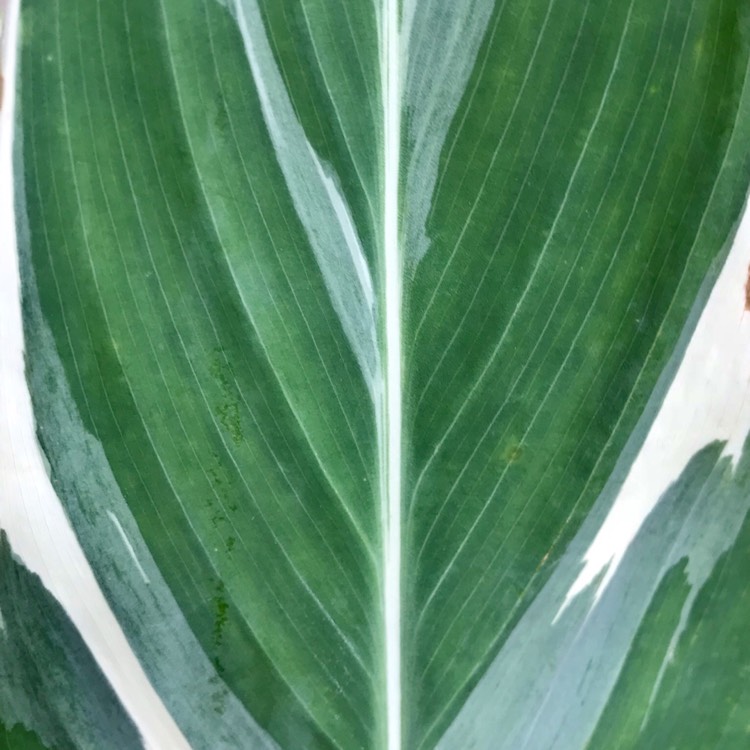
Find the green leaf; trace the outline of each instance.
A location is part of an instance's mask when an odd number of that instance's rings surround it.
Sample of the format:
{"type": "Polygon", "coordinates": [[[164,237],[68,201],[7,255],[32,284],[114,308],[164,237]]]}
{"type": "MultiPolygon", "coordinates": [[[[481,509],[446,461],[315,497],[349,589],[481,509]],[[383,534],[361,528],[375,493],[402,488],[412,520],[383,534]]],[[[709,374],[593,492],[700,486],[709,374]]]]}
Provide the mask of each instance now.
{"type": "Polygon", "coordinates": [[[138,733],[76,630],[59,604],[45,588],[39,579],[14,558],[5,533],[0,531],[0,745],[11,750],[93,750],[104,747],[120,750],[134,750],[143,747],[138,733]]]}
{"type": "MultiPolygon", "coordinates": [[[[737,390],[749,374],[724,349],[701,355],[699,319],[722,341],[710,293],[725,260],[750,182],[747,0],[564,2],[560,0],[381,0],[129,0],[25,0],[22,11],[16,175],[29,387],[52,481],[130,643],[189,742],[196,748],[508,748],[662,747],[692,700],[709,704],[681,740],[744,748],[743,709],[729,706],[748,661],[738,655],[734,675],[718,684],[748,605],[739,583],[748,576],[744,524],[750,487],[740,449],[749,425],[741,398],[713,393],[709,363],[724,355],[737,390]],[[587,557],[622,489],[641,512],[632,534],[599,568],[587,557]],[[697,414],[687,446],[673,452],[657,430],[681,404],[697,414]],[[704,400],[715,413],[737,412],[732,434],[701,420],[704,400]],[[697,538],[681,513],[707,514],[706,536],[697,538]],[[727,638],[717,642],[721,618],[702,616],[714,608],[727,609],[727,638]],[[641,466],[654,484],[630,492],[641,466]]],[[[744,331],[744,291],[729,299],[729,325],[744,331]]],[[[747,261],[731,288],[743,289],[747,261]]]]}

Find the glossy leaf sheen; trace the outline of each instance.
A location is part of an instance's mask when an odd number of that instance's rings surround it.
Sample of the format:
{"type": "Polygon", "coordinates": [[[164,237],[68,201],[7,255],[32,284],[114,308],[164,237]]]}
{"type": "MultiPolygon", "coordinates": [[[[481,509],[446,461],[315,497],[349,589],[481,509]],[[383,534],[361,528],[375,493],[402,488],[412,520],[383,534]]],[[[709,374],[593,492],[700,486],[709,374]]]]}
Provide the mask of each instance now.
{"type": "MultiPolygon", "coordinates": [[[[399,11],[399,38],[400,150],[388,139],[388,91],[383,89],[385,9],[369,0],[176,0],[115,2],[27,0],[23,3],[18,164],[29,381],[51,474],[113,607],[164,700],[195,747],[375,748],[386,744],[385,546],[388,485],[387,311],[394,302],[386,262],[387,162],[397,158],[401,307],[401,514],[400,621],[403,748],[435,748],[497,654],[541,591],[601,492],[677,345],[705,279],[717,272],[748,185],[748,9],[746,0],[581,0],[463,0],[457,3],[405,0],[399,11]]],[[[646,612],[610,700],[590,729],[592,747],[648,747],[665,747],[660,723],[693,699],[679,696],[679,670],[722,671],[721,660],[708,655],[706,620],[690,620],[659,690],[670,692],[640,725],[648,649],[667,648],[687,586],[675,559],[646,612]]],[[[696,612],[719,606],[717,577],[748,572],[744,529],[695,600],[696,612]]],[[[739,747],[747,733],[728,710],[705,717],[705,737],[732,737],[725,747],[739,747]]],[[[503,737],[503,728],[482,722],[475,736],[503,737]]],[[[745,592],[732,605],[749,612],[745,592]]]]}

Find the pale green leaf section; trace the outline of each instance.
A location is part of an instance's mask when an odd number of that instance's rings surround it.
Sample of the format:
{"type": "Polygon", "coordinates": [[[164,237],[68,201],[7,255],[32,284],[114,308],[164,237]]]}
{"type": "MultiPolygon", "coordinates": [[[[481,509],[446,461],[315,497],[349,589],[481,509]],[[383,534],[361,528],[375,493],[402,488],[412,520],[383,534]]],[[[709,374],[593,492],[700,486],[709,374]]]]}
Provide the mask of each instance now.
{"type": "MultiPolygon", "coordinates": [[[[746,614],[748,481],[742,424],[730,436],[707,428],[661,478],[617,555],[585,558],[624,482],[649,441],[729,248],[750,182],[750,115],[745,90],[750,50],[747,0],[585,0],[404,0],[158,0],[26,0],[23,7],[17,185],[29,385],[51,477],[104,591],[153,684],[194,748],[383,749],[665,747],[670,733],[733,750],[744,746],[744,650],[731,670],[719,634],[734,645],[746,614]],[[714,695],[686,676],[698,670],[716,689],[714,695]]],[[[741,323],[746,300],[739,293],[727,308],[741,323]]]]}
{"type": "MultiPolygon", "coordinates": [[[[267,129],[297,213],[305,229],[334,306],[374,398],[380,390],[379,354],[377,349],[373,283],[357,231],[345,200],[335,178],[320,161],[296,117],[280,72],[274,60],[257,3],[253,0],[232,0],[226,4],[231,9],[241,33],[267,129]]],[[[296,395],[290,394],[289,399],[296,399],[296,395]]]]}
{"type": "Polygon", "coordinates": [[[449,129],[463,97],[493,9],[493,4],[484,0],[470,0],[456,4],[448,10],[443,3],[428,3],[417,0],[406,0],[403,5],[402,53],[404,57],[403,107],[406,124],[406,147],[410,160],[403,166],[406,176],[404,188],[409,202],[409,211],[404,217],[404,249],[408,268],[418,262],[429,248],[427,221],[440,168],[440,159],[449,129]]]}

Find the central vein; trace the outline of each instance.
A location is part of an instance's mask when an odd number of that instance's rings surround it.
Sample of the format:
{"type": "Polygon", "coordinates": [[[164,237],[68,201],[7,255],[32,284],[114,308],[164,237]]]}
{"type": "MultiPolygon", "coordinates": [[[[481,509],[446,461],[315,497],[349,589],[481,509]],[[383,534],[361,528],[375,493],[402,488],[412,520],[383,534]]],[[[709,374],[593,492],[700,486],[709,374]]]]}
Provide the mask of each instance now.
{"type": "Polygon", "coordinates": [[[381,446],[381,495],[384,545],[383,574],[385,641],[386,713],[387,750],[401,750],[401,592],[402,388],[402,348],[401,339],[402,263],[399,245],[399,227],[398,223],[401,107],[400,96],[400,57],[398,0],[383,0],[381,69],[384,113],[383,242],[384,263],[385,369],[381,435],[383,442],[381,446]]]}

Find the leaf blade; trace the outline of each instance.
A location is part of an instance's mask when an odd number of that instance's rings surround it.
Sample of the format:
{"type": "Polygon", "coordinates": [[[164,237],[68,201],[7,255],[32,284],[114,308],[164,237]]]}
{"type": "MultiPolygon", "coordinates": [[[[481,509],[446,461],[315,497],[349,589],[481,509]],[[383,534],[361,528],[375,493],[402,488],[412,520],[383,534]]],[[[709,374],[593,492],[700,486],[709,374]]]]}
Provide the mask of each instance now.
{"type": "MultiPolygon", "coordinates": [[[[215,672],[204,686],[223,683],[283,745],[381,747],[396,686],[387,687],[387,539],[381,509],[404,507],[402,660],[405,747],[433,747],[546,581],[592,508],[667,362],[744,197],[748,166],[707,215],[735,127],[748,50],[735,3],[564,7],[562,3],[467,3],[454,14],[406,3],[401,19],[404,110],[400,246],[378,233],[395,185],[386,178],[388,127],[380,129],[381,107],[383,18],[368,3],[348,4],[340,16],[327,3],[164,3],[107,9],[80,0],[73,10],[75,29],[26,10],[34,32],[24,53],[30,67],[22,86],[30,140],[27,155],[32,236],[26,293],[32,307],[37,291],[86,431],[100,443],[133,515],[134,548],[148,550],[215,672]],[[389,251],[404,258],[404,394],[378,405],[389,371],[389,251]],[[403,480],[382,493],[390,446],[404,440],[403,480]],[[382,425],[403,408],[404,424],[386,435],[382,425]],[[51,41],[57,46],[53,61],[32,54],[51,41]],[[457,36],[463,13],[472,20],[468,41],[457,36]]],[[[51,408],[31,358],[37,412],[51,408]]],[[[66,448],[47,436],[46,452],[63,457],[66,448]]]]}

